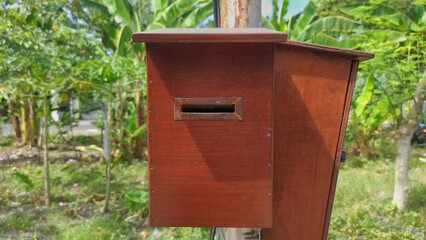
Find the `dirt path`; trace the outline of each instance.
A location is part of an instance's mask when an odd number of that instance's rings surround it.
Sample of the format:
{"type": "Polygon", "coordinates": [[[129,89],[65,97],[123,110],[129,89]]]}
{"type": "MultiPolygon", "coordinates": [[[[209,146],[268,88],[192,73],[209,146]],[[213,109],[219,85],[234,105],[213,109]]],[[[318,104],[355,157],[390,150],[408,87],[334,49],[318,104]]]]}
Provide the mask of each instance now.
{"type": "MultiPolygon", "coordinates": [[[[76,127],[73,128],[73,131],[74,135],[93,135],[100,134],[100,129],[96,127],[96,126],[92,124],[93,120],[81,120],[76,127]]],[[[3,124],[0,126],[1,130],[0,134],[2,134],[2,136],[8,136],[12,135],[12,128],[11,124],[3,124]]],[[[49,132],[52,133],[58,132],[58,129],[54,126],[50,126],[49,128],[49,132]]]]}
{"type": "MultiPolygon", "coordinates": [[[[75,149],[72,145],[68,144],[49,144],[49,158],[51,162],[59,161],[70,162],[75,162],[81,159],[99,160],[102,155],[102,149],[94,144],[86,146],[76,146],[75,149]]],[[[42,156],[43,152],[39,151],[36,147],[25,146],[20,148],[10,147],[2,148],[0,152],[0,164],[7,164],[16,163],[20,162],[28,164],[32,162],[42,162],[42,156]]]]}

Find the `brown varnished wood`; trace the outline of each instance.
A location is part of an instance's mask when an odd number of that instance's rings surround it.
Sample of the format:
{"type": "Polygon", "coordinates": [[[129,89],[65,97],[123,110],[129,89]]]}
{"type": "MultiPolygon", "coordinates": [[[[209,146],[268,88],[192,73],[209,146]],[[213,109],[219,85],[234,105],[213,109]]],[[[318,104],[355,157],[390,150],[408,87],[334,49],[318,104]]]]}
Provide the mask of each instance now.
{"type": "Polygon", "coordinates": [[[315,44],[301,42],[291,41],[287,41],[285,44],[289,46],[300,47],[301,47],[316,53],[325,54],[336,56],[348,57],[352,59],[362,61],[370,59],[374,57],[374,54],[369,53],[361,51],[354,50],[334,47],[315,44]]]}
{"type": "Polygon", "coordinates": [[[340,157],[358,62],[371,58],[375,55],[358,51],[290,41],[286,42],[286,34],[258,28],[254,29],[161,29],[133,34],[133,42],[147,42],[148,82],[148,135],[150,198],[150,221],[152,226],[210,226],[233,227],[264,227],[264,239],[325,239],[327,235],[337,178],[340,157]],[[214,104],[228,106],[221,111],[212,109],[214,104]],[[274,160],[272,186],[272,155],[274,160]]]}
{"type": "Polygon", "coordinates": [[[274,44],[262,43],[147,43],[148,85],[148,132],[150,203],[150,222],[152,226],[211,226],[234,227],[272,227],[272,109],[274,44]],[[174,120],[174,98],[227,98],[240,96],[242,103],[242,120],[195,121],[174,120]]]}
{"type": "Polygon", "coordinates": [[[332,209],[336,187],[338,175],[341,156],[343,149],[344,139],[350,111],[350,107],[352,99],[358,68],[359,62],[358,60],[353,60],[352,63],[346,96],[345,99],[346,99],[343,113],[338,142],[332,177],[330,188],[328,201],[325,219],[323,234],[322,239],[327,239],[327,236],[331,217],[332,209]]]}
{"type": "Polygon", "coordinates": [[[285,33],[262,28],[199,28],[195,29],[181,28],[164,28],[162,29],[157,29],[133,34],[132,38],[133,42],[167,42],[171,43],[182,42],[197,42],[208,43],[217,42],[221,43],[226,42],[254,42],[263,43],[267,42],[272,43],[285,42],[287,39],[287,34],[285,33]]]}
{"type": "Polygon", "coordinates": [[[273,150],[274,164],[273,168],[274,180],[273,223],[272,229],[263,229],[264,240],[297,239],[322,239],[328,203],[341,125],[352,62],[352,57],[340,54],[335,54],[331,51],[314,49],[301,44],[289,44],[277,44],[275,56],[274,109],[274,137],[273,150]]]}

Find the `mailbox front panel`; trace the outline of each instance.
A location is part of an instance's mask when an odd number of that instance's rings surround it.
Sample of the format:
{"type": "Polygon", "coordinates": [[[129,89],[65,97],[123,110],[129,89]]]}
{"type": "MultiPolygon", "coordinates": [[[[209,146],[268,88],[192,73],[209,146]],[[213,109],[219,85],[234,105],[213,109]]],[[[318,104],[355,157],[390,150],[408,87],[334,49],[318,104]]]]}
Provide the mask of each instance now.
{"type": "Polygon", "coordinates": [[[207,226],[230,227],[262,227],[267,228],[272,226],[272,110],[274,47],[273,43],[147,43],[148,89],[148,135],[150,202],[150,225],[155,226],[207,226]]]}

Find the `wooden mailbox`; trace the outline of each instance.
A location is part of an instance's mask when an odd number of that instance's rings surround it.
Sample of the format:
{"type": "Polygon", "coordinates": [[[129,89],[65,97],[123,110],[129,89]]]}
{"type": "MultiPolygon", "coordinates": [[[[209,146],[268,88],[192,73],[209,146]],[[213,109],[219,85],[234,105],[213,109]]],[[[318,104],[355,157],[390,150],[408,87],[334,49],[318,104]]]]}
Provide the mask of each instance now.
{"type": "Polygon", "coordinates": [[[148,134],[150,202],[149,207],[150,225],[155,226],[184,226],[251,227],[264,228],[263,239],[326,239],[344,134],[359,60],[371,58],[371,54],[361,52],[288,41],[285,33],[258,28],[254,29],[162,29],[133,34],[133,42],[146,42],[148,81],[148,134]]]}
{"type": "Polygon", "coordinates": [[[148,134],[150,202],[149,207],[150,224],[154,226],[210,226],[233,227],[272,227],[272,136],[274,53],[275,42],[286,40],[286,34],[262,29],[162,29],[133,35],[133,40],[146,42],[148,86],[148,134]]]}

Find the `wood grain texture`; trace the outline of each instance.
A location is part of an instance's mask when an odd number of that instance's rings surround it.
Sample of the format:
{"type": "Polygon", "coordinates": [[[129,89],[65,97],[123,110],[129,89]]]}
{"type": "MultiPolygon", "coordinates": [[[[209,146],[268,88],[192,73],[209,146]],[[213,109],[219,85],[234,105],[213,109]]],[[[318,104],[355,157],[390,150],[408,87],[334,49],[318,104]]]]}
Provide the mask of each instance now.
{"type": "Polygon", "coordinates": [[[350,74],[347,91],[345,99],[346,99],[342,118],[337,148],[336,152],[336,156],[334,162],[333,172],[331,182],[328,201],[325,220],[323,234],[322,239],[327,239],[328,232],[331,216],[335,193],[338,176],[340,162],[341,160],[341,156],[343,149],[344,139],[350,111],[350,107],[352,99],[358,69],[359,61],[354,59],[352,62],[350,74]]]}
{"type": "Polygon", "coordinates": [[[332,177],[345,102],[349,76],[351,69],[352,57],[331,53],[327,51],[317,51],[303,45],[285,44],[277,44],[275,59],[274,106],[274,131],[273,156],[274,160],[273,173],[274,177],[273,228],[263,230],[264,240],[298,239],[321,239],[323,235],[332,177]]]}
{"type": "Polygon", "coordinates": [[[147,43],[148,85],[148,133],[150,204],[150,222],[152,226],[206,226],[229,227],[272,227],[272,108],[274,44],[200,43],[193,44],[173,43],[147,43]],[[242,121],[229,120],[217,121],[174,121],[174,98],[223,98],[240,96],[243,103],[242,121]]]}
{"type": "Polygon", "coordinates": [[[198,28],[194,29],[184,28],[165,28],[137,33],[134,33],[132,37],[133,42],[162,42],[166,43],[189,42],[197,42],[208,43],[217,42],[221,43],[228,42],[250,42],[265,43],[267,42],[272,43],[285,42],[287,39],[287,34],[285,33],[263,28],[198,28]]]}

